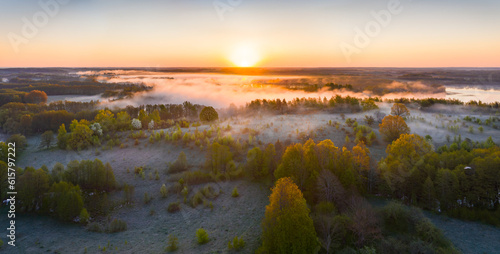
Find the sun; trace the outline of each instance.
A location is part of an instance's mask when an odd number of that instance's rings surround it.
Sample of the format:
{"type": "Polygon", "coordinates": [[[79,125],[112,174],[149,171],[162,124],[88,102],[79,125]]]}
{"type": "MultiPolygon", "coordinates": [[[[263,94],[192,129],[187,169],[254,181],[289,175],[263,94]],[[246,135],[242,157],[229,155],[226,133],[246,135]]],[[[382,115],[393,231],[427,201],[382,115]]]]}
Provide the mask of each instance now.
{"type": "Polygon", "coordinates": [[[259,54],[255,48],[255,47],[248,45],[240,45],[234,49],[229,58],[233,64],[239,67],[252,67],[256,65],[260,59],[260,58],[259,54]]]}

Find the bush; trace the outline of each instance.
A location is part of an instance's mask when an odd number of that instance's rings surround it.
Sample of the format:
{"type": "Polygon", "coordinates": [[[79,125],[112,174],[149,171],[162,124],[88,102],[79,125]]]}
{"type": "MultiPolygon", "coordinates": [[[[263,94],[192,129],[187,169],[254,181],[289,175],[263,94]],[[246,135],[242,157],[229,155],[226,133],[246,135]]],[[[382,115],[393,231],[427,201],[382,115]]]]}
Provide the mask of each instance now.
{"type": "Polygon", "coordinates": [[[160,189],[161,196],[162,198],[166,198],[167,196],[167,189],[165,185],[166,184],[163,184],[160,189]]]}
{"type": "Polygon", "coordinates": [[[213,179],[211,175],[205,172],[201,171],[197,170],[199,171],[186,172],[184,173],[182,178],[185,179],[185,183],[191,186],[192,185],[196,185],[211,182],[213,181],[213,179]]]}
{"type": "Polygon", "coordinates": [[[174,203],[170,203],[167,209],[168,212],[170,213],[174,213],[180,210],[180,203],[178,202],[172,202],[174,203]]]}
{"type": "Polygon", "coordinates": [[[428,243],[434,244],[441,247],[446,247],[450,246],[450,244],[439,229],[433,225],[429,219],[425,218],[419,222],[416,226],[417,235],[418,235],[420,239],[428,243]]]}
{"type": "Polygon", "coordinates": [[[188,169],[187,159],[185,153],[183,152],[181,152],[178,157],[176,161],[169,167],[168,172],[169,173],[174,174],[172,173],[177,173],[182,172],[188,169]]]}
{"type": "Polygon", "coordinates": [[[195,193],[195,194],[192,198],[191,203],[192,207],[195,207],[200,204],[203,203],[204,197],[204,196],[201,190],[199,190],[199,191],[195,193]]]}
{"type": "Polygon", "coordinates": [[[177,250],[178,248],[178,238],[174,235],[170,234],[168,237],[168,245],[166,249],[166,251],[172,252],[177,250]]]}
{"type": "Polygon", "coordinates": [[[120,219],[115,219],[109,224],[108,228],[108,232],[111,233],[126,231],[127,230],[127,226],[126,222],[120,219]]]}
{"type": "Polygon", "coordinates": [[[103,232],[103,228],[102,227],[99,223],[95,222],[91,222],[93,223],[89,223],[86,229],[89,231],[94,232],[103,232]]]}
{"type": "Polygon", "coordinates": [[[210,241],[209,237],[207,233],[203,228],[198,228],[196,232],[196,236],[198,244],[204,244],[209,242],[210,241]]]}
{"type": "Polygon", "coordinates": [[[237,251],[241,250],[245,245],[245,240],[244,242],[243,238],[238,238],[236,235],[233,239],[233,241],[229,241],[228,243],[228,247],[230,250],[233,249],[237,251]]]}
{"type": "Polygon", "coordinates": [[[88,213],[87,209],[83,208],[80,213],[79,217],[80,221],[80,223],[85,224],[87,223],[90,217],[89,213],[88,213]]]}
{"type": "Polygon", "coordinates": [[[219,196],[220,192],[214,188],[211,184],[207,184],[201,191],[206,198],[210,199],[217,198],[215,197],[219,196]]]}
{"type": "Polygon", "coordinates": [[[239,195],[237,187],[235,187],[232,192],[232,197],[238,197],[239,195]]]}
{"type": "Polygon", "coordinates": [[[411,223],[409,209],[405,206],[403,204],[399,203],[393,201],[388,204],[382,209],[382,213],[384,220],[386,228],[391,231],[402,232],[406,232],[410,229],[411,223]]]}
{"type": "Polygon", "coordinates": [[[152,199],[152,196],[147,193],[149,192],[145,192],[144,195],[144,202],[145,204],[149,204],[152,199]]]}

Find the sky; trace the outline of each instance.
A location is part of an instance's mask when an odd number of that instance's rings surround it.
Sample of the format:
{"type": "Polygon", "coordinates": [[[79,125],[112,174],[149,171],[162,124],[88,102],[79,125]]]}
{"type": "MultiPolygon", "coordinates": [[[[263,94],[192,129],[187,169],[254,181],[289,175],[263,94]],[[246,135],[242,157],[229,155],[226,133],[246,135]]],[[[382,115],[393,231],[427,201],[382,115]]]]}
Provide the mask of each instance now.
{"type": "Polygon", "coordinates": [[[500,67],[500,1],[494,0],[466,1],[462,0],[285,0],[93,0],[0,0],[0,67],[229,67],[233,66],[282,67],[500,67]]]}

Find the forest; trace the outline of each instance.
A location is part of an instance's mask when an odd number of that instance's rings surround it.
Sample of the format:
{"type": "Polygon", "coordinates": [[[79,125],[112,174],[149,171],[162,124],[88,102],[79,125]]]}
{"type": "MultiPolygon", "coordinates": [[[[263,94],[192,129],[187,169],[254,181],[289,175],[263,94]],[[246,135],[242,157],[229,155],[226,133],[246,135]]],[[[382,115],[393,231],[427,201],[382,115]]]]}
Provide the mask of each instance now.
{"type": "MultiPolygon", "coordinates": [[[[500,149],[490,136],[485,140],[472,140],[461,135],[447,136],[446,144],[436,147],[432,136],[415,134],[410,126],[416,121],[426,122],[415,113],[420,105],[441,103],[457,105],[456,101],[424,100],[402,100],[386,101],[337,96],[328,99],[302,98],[291,100],[255,100],[239,108],[233,105],[223,110],[191,103],[154,105],[113,109],[99,108],[97,102],[65,102],[45,103],[43,91],[31,91],[32,103],[10,102],[0,107],[0,122],[3,132],[12,134],[7,141],[1,143],[0,182],[2,199],[6,199],[7,171],[7,143],[16,142],[19,154],[34,153],[88,153],[93,159],[73,160],[48,166],[18,168],[18,207],[22,213],[45,215],[70,224],[79,224],[89,232],[127,232],[127,220],[117,216],[128,210],[169,199],[165,208],[169,214],[183,213],[192,209],[207,209],[219,214],[217,203],[224,195],[221,185],[239,183],[257,184],[271,188],[267,205],[262,208],[261,235],[253,240],[242,235],[226,236],[228,250],[266,253],[460,253],[456,246],[424,215],[423,211],[500,227],[500,149]],[[277,122],[254,128],[245,119],[258,119],[262,117],[299,117],[324,113],[329,120],[324,126],[304,132],[298,129],[272,142],[260,137],[267,129],[279,133],[277,122]],[[146,161],[125,169],[112,166],[115,161],[101,160],[102,155],[117,150],[130,151],[161,151],[165,148],[193,152],[181,153],[162,168],[148,166],[146,161]],[[157,182],[157,191],[145,191],[137,181],[157,182]],[[334,141],[325,133],[345,133],[345,139],[334,141]],[[34,138],[39,140],[37,147],[29,149],[34,138]],[[379,111],[390,104],[388,115],[379,111]],[[384,153],[381,158],[373,156],[379,150],[384,153]],[[137,187],[140,191],[142,198],[137,198],[137,187]],[[245,242],[253,242],[251,249],[245,242]],[[382,199],[384,204],[373,204],[382,199]]],[[[500,119],[494,115],[484,119],[468,116],[459,121],[465,127],[472,123],[482,133],[485,128],[497,129],[496,124],[500,119]]],[[[164,247],[165,251],[176,251],[182,238],[175,234],[167,234],[164,247]]],[[[200,227],[196,232],[197,242],[200,246],[212,241],[206,230],[200,227]]],[[[243,194],[236,186],[229,192],[232,199],[239,199],[243,194]]],[[[479,107],[471,104],[459,104],[465,107],[479,107]]],[[[443,129],[457,135],[453,128],[443,129]]],[[[155,217],[156,210],[150,209],[150,215],[155,217]]],[[[101,252],[107,247],[99,246],[101,252]]]]}

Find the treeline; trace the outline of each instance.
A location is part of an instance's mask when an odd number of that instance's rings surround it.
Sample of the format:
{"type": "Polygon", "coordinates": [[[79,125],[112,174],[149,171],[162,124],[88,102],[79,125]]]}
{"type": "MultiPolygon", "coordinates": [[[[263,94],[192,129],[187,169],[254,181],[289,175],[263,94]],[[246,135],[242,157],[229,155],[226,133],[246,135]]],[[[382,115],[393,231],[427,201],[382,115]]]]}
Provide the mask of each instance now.
{"type": "Polygon", "coordinates": [[[142,91],[149,90],[152,88],[142,84],[118,83],[103,83],[96,80],[74,81],[62,81],[58,80],[53,82],[47,81],[35,81],[28,79],[20,79],[14,78],[9,81],[9,83],[2,83],[1,87],[3,88],[17,90],[15,91],[29,92],[33,90],[38,90],[43,91],[49,95],[65,95],[69,94],[90,95],[94,95],[102,93],[108,90],[118,90],[127,89],[130,91],[142,91]]]}
{"type": "Polygon", "coordinates": [[[258,99],[246,104],[246,109],[250,111],[264,111],[281,114],[299,112],[303,109],[324,110],[328,110],[334,112],[357,112],[378,109],[378,106],[374,103],[380,101],[378,98],[372,99],[361,99],[349,96],[344,97],[337,95],[328,99],[325,96],[323,99],[319,98],[296,98],[287,102],[284,98],[283,100],[279,99],[274,100],[258,99]]]}
{"type": "MultiPolygon", "coordinates": [[[[24,169],[17,168],[16,171],[17,176],[16,187],[18,194],[16,202],[16,208],[23,212],[29,212],[47,214],[54,216],[63,221],[77,221],[86,224],[91,216],[94,217],[108,214],[109,208],[109,203],[106,193],[113,191],[116,187],[116,183],[113,171],[111,167],[108,163],[104,164],[97,159],[93,161],[73,161],[68,164],[66,168],[61,163],[56,163],[50,172],[46,166],[43,166],[39,169],[28,167],[24,169]]],[[[7,164],[2,160],[0,163],[0,176],[1,196],[2,200],[8,197],[6,192],[7,188],[7,164]]],[[[7,146],[3,142],[0,144],[2,147],[7,146]]]]}
{"type": "Polygon", "coordinates": [[[399,103],[406,104],[415,103],[424,108],[429,107],[436,104],[447,105],[453,105],[484,108],[496,109],[500,108],[500,102],[485,103],[481,101],[476,101],[472,100],[468,102],[463,102],[457,99],[453,99],[431,98],[418,99],[412,98],[401,98],[397,99],[388,99],[383,101],[393,103],[399,103]]]}
{"type": "MultiPolygon", "coordinates": [[[[99,114],[98,106],[98,102],[81,102],[59,101],[45,105],[41,104],[9,103],[0,107],[0,125],[4,133],[20,133],[24,134],[41,133],[48,131],[57,131],[62,124],[68,127],[73,120],[79,121],[84,120],[101,123],[94,118],[99,114]]],[[[174,121],[169,121],[183,118],[192,119],[198,118],[198,113],[205,107],[203,106],[186,102],[182,104],[148,105],[136,107],[130,106],[112,111],[108,110],[111,114],[123,116],[121,119],[109,120],[108,129],[112,131],[119,131],[131,129],[130,122],[124,123],[124,119],[138,118],[141,122],[141,128],[147,129],[152,120],[154,123],[154,128],[165,128],[172,125],[174,121]],[[114,127],[115,120],[118,125],[114,127]]]]}
{"type": "Polygon", "coordinates": [[[103,94],[103,97],[115,97],[118,99],[133,96],[134,93],[138,92],[151,90],[153,88],[142,84],[116,83],[102,83],[95,80],[87,81],[53,81],[56,83],[49,83],[46,81],[37,81],[13,78],[9,83],[4,83],[0,84],[0,106],[4,105],[11,102],[33,103],[25,98],[25,95],[33,91],[39,91],[43,92],[47,95],[92,95],[103,94]]]}
{"type": "Polygon", "coordinates": [[[326,87],[330,90],[340,90],[344,89],[346,90],[353,91],[353,86],[350,84],[345,84],[345,85],[333,83],[319,84],[299,83],[297,84],[286,84],[281,86],[283,86],[287,89],[292,90],[301,90],[307,92],[316,92],[325,87],[326,87]]]}

